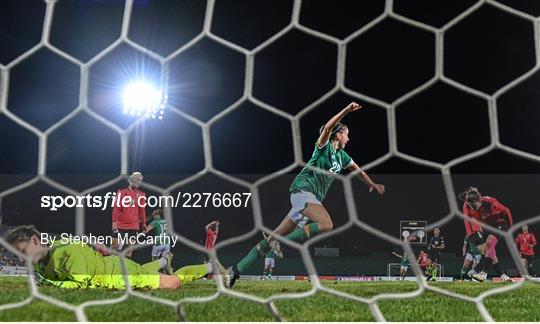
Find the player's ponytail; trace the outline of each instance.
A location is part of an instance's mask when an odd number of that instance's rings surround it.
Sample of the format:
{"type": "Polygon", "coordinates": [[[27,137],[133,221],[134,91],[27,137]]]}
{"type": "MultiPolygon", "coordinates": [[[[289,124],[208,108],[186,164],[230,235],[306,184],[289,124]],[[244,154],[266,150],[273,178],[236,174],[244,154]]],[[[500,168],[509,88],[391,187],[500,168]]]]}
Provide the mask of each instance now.
{"type": "MultiPolygon", "coordinates": [[[[331,134],[329,140],[331,141],[335,139],[337,133],[340,132],[341,132],[348,128],[348,126],[342,123],[337,123],[333,128],[331,131],[331,134]]],[[[323,124],[320,128],[319,131],[319,133],[320,135],[323,131],[326,125],[327,124],[323,124]]]]}

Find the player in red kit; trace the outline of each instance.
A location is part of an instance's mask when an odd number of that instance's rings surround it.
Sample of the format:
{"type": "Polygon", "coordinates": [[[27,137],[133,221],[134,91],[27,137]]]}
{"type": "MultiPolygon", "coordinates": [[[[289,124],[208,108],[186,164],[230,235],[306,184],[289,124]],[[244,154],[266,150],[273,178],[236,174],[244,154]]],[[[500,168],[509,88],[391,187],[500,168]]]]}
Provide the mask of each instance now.
{"type": "Polygon", "coordinates": [[[220,222],[218,221],[212,221],[212,222],[206,225],[205,228],[206,233],[205,246],[206,249],[213,249],[218,236],[220,222]]]}
{"type": "MultiPolygon", "coordinates": [[[[513,224],[512,216],[510,210],[499,202],[494,198],[487,196],[482,196],[476,187],[470,187],[460,195],[460,199],[464,201],[463,208],[463,213],[468,216],[503,231],[507,231],[513,224]]],[[[483,281],[487,279],[487,272],[491,265],[504,282],[511,280],[500,268],[499,262],[496,249],[499,239],[495,233],[489,233],[486,238],[485,245],[485,253],[480,262],[473,270],[469,271],[469,276],[476,280],[483,281]]],[[[465,220],[465,227],[467,235],[472,237],[477,235],[478,232],[484,232],[481,225],[465,220]]],[[[479,246],[484,242],[477,242],[479,246]]],[[[484,233],[481,237],[485,237],[484,233]]]]}
{"type": "Polygon", "coordinates": [[[527,269],[530,275],[532,275],[532,262],[534,254],[534,248],[537,244],[537,241],[533,233],[528,232],[528,225],[521,226],[522,232],[516,237],[515,242],[519,249],[522,263],[527,269]]]}
{"type": "MultiPolygon", "coordinates": [[[[146,231],[146,214],[145,210],[146,198],[145,193],[139,189],[143,179],[143,175],[139,172],[133,172],[128,178],[129,187],[122,189],[118,189],[112,215],[112,223],[113,237],[112,248],[116,250],[121,250],[130,244],[124,240],[136,236],[139,231],[146,231]]],[[[126,253],[126,257],[131,258],[131,251],[126,253]]]]}
{"type": "MultiPolygon", "coordinates": [[[[219,221],[212,221],[212,222],[206,225],[205,228],[206,235],[205,240],[205,248],[209,250],[214,248],[215,243],[217,239],[219,231],[219,227],[220,223],[219,221]]],[[[204,264],[205,263],[210,262],[206,259],[206,255],[203,259],[204,264]]],[[[212,278],[211,274],[204,277],[208,279],[212,278]]]]}
{"type": "Polygon", "coordinates": [[[431,265],[431,261],[428,257],[428,254],[422,250],[421,250],[418,256],[418,259],[417,259],[419,267],[426,273],[427,267],[431,265]]]}

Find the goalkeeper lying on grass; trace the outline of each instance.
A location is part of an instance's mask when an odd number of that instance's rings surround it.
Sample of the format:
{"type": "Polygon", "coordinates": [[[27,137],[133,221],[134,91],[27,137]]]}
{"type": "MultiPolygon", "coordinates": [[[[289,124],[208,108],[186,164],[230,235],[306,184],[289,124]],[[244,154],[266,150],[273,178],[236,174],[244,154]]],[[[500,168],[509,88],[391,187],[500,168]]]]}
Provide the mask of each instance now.
{"type": "MultiPolygon", "coordinates": [[[[23,226],[14,230],[8,235],[7,240],[18,251],[31,258],[38,283],[52,285],[63,288],[102,288],[125,289],[125,282],[119,256],[114,255],[108,256],[103,256],[87,244],[55,244],[50,248],[46,245],[41,245],[40,234],[33,226],[23,226]]],[[[212,273],[212,263],[182,267],[171,275],[159,274],[159,270],[170,265],[172,255],[141,265],[124,257],[124,263],[127,270],[127,278],[131,287],[137,289],[176,289],[189,282],[199,279],[208,274],[212,273]]],[[[218,262],[217,269],[223,276],[226,285],[228,279],[227,272],[218,262]]]]}

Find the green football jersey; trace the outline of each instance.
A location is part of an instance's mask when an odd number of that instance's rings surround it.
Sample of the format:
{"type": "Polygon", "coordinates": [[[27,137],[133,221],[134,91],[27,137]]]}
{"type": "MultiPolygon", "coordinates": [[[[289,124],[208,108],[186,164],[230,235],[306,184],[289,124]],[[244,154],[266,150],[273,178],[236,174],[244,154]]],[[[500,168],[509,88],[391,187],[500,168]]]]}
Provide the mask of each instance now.
{"type": "Polygon", "coordinates": [[[480,255],[481,253],[478,249],[476,244],[470,242],[469,238],[467,237],[465,237],[464,241],[465,247],[466,245],[467,252],[473,255],[480,255]]]}
{"type": "Polygon", "coordinates": [[[160,245],[168,243],[168,242],[165,238],[166,236],[167,224],[166,220],[160,219],[154,219],[149,225],[153,227],[154,235],[155,233],[156,239],[153,245],[160,245]]]}
{"type": "MultiPolygon", "coordinates": [[[[336,151],[332,145],[329,142],[320,149],[316,143],[312,156],[306,165],[325,170],[338,175],[343,169],[348,167],[353,163],[351,158],[343,149],[336,151]]],[[[300,190],[310,192],[316,196],[318,200],[322,202],[327,194],[328,190],[334,179],[330,176],[310,169],[308,167],[304,167],[294,180],[290,188],[290,193],[300,190]]]]}
{"type": "Polygon", "coordinates": [[[408,257],[404,255],[404,256],[401,257],[400,264],[402,266],[409,266],[409,261],[408,257]]]}
{"type": "Polygon", "coordinates": [[[274,259],[275,259],[275,251],[273,250],[269,250],[271,251],[268,251],[265,257],[267,258],[274,259]]]}

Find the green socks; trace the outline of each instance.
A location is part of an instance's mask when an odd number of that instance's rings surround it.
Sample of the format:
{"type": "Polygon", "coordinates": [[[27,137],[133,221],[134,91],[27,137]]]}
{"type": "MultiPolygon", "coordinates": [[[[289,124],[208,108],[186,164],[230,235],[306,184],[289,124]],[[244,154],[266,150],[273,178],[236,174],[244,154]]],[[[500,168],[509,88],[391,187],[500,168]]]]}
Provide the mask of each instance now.
{"type": "Polygon", "coordinates": [[[238,263],[236,267],[240,273],[250,266],[256,261],[259,256],[264,257],[269,250],[270,250],[270,246],[268,240],[264,239],[265,240],[260,241],[256,246],[252,248],[248,254],[238,263]]]}
{"type": "Polygon", "coordinates": [[[285,236],[285,238],[286,238],[293,241],[302,241],[311,237],[318,233],[319,231],[317,223],[310,223],[302,228],[298,228],[296,229],[292,232],[285,236]]]}
{"type": "MultiPolygon", "coordinates": [[[[241,273],[246,269],[250,267],[257,259],[260,256],[262,259],[270,249],[269,243],[266,239],[261,241],[254,247],[250,251],[236,266],[238,271],[241,273]]],[[[307,225],[302,228],[298,228],[284,237],[288,239],[294,241],[302,241],[311,237],[318,233],[319,231],[317,223],[312,223],[307,225]]]]}

